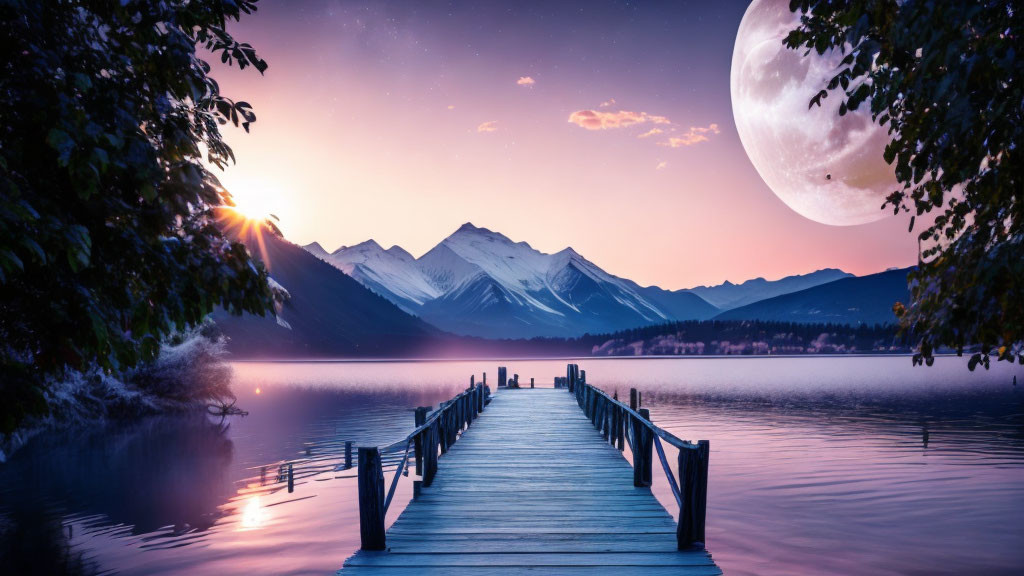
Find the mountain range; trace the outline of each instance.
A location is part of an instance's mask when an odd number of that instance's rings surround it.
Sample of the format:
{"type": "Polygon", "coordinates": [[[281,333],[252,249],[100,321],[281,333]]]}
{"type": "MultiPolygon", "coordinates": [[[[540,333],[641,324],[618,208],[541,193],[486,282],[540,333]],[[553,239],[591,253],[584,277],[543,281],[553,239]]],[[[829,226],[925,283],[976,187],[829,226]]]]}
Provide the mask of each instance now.
{"type": "Polygon", "coordinates": [[[466,223],[418,259],[397,245],[386,250],[373,240],[329,253],[315,242],[303,248],[336,267],[394,304],[444,330],[459,334],[492,338],[569,337],[590,333],[602,333],[682,319],[709,319],[721,311],[695,294],[683,291],[670,292],[656,287],[642,287],[632,281],[608,273],[569,247],[552,255],[540,252],[525,242],[515,242],[500,233],[466,223]]]}
{"type": "Polygon", "coordinates": [[[571,248],[552,254],[541,253],[525,242],[516,242],[500,233],[466,223],[418,259],[398,245],[385,249],[373,239],[329,252],[316,242],[303,246],[308,252],[340,270],[409,313],[441,329],[457,334],[493,338],[573,337],[587,333],[598,334],[675,321],[700,320],[722,317],[726,311],[854,276],[844,271],[832,268],[770,281],[760,277],[737,284],[728,282],[715,286],[700,286],[688,289],[666,290],[656,286],[643,287],[633,281],[610,274],[571,248]]]}
{"type": "Polygon", "coordinates": [[[402,357],[520,353],[532,356],[585,353],[608,338],[625,337],[646,325],[656,332],[680,321],[703,320],[852,324],[892,323],[891,304],[908,299],[905,269],[858,277],[832,268],[770,282],[762,279],[695,289],[724,306],[751,302],[725,311],[709,303],[695,292],[649,287],[609,274],[570,248],[548,255],[494,232],[466,224],[419,259],[397,246],[386,250],[373,241],[328,253],[315,243],[301,248],[261,225],[223,225],[228,238],[243,242],[269,269],[273,282],[290,294],[274,317],[233,316],[219,309],[213,318],[230,340],[229,349],[238,357],[402,357]],[[587,332],[593,336],[577,340],[564,339],[587,332]],[[475,334],[492,338],[468,338],[456,334],[475,334]],[[551,336],[542,340],[524,340],[536,336],[551,336]]]}
{"type": "Polygon", "coordinates": [[[895,302],[909,303],[910,297],[906,276],[911,268],[904,268],[858,277],[851,276],[801,290],[769,298],[726,311],[716,316],[715,320],[753,320],[779,322],[848,324],[855,325],[890,324],[896,322],[892,307],[895,302]]]}
{"type": "Polygon", "coordinates": [[[835,268],[827,268],[806,274],[789,276],[774,281],[770,281],[760,277],[737,284],[726,281],[722,284],[714,286],[698,286],[687,290],[698,295],[721,310],[729,310],[785,294],[803,290],[844,278],[854,277],[854,275],[835,268]]]}

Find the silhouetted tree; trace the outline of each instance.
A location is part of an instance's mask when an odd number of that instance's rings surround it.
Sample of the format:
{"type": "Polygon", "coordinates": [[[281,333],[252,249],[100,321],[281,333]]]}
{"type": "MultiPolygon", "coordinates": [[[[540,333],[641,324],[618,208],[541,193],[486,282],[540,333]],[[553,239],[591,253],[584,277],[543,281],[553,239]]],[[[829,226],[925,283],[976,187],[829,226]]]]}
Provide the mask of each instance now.
{"type": "Polygon", "coordinates": [[[882,207],[910,213],[910,231],[914,229],[915,217],[930,214],[935,222],[918,234],[923,249],[918,268],[909,275],[911,303],[893,307],[903,327],[913,329],[920,339],[914,362],[931,364],[936,346],[949,346],[961,352],[970,345],[981,346],[968,365],[972,370],[981,362],[987,369],[992,351],[1000,360],[1023,360],[1024,316],[1024,161],[1022,143],[1024,43],[1024,5],[1016,0],[792,0],[789,9],[801,12],[801,24],[784,39],[787,47],[822,53],[837,49],[846,55],[834,76],[808,103],[820,105],[829,94],[840,95],[839,115],[869,102],[873,119],[887,128],[892,139],[884,153],[902,187],[892,192],[882,207]]]}
{"type": "Polygon", "coordinates": [[[218,128],[228,122],[247,128],[256,119],[249,104],[224,97],[197,48],[229,64],[262,72],[268,67],[251,46],[234,40],[225,24],[255,10],[255,0],[67,1],[3,0],[0,5],[0,370],[0,431],[11,431],[25,415],[46,413],[44,385],[68,370],[84,370],[94,366],[110,371],[124,370],[157,355],[160,341],[173,331],[197,324],[216,307],[262,314],[274,305],[265,270],[251,260],[243,245],[225,240],[212,219],[212,207],[231,202],[202,161],[222,168],[234,159],[218,128]]]}

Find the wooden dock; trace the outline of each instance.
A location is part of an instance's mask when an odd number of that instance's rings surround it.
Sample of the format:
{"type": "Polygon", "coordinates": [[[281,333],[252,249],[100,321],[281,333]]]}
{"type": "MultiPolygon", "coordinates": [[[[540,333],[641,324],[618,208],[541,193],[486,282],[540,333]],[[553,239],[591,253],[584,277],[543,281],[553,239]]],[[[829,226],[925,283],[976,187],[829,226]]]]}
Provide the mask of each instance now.
{"type": "MultiPolygon", "coordinates": [[[[461,574],[583,574],[714,575],[722,573],[699,541],[695,546],[681,546],[681,528],[645,485],[621,452],[623,435],[634,445],[633,434],[623,422],[629,411],[592,387],[589,393],[577,385],[575,393],[562,389],[504,389],[494,395],[484,412],[474,410],[484,405],[475,395],[461,404],[472,407],[461,437],[442,448],[441,466],[433,459],[430,487],[424,486],[386,533],[386,549],[374,550],[376,538],[364,530],[364,548],[348,559],[339,573],[345,576],[388,574],[404,575],[461,574]]],[[[366,504],[366,495],[382,500],[384,484],[380,473],[360,473],[361,503],[378,516],[378,507],[366,504]]],[[[650,447],[655,434],[647,434],[647,486],[650,482],[650,447]]],[[[699,537],[703,540],[703,513],[700,509],[699,537]]],[[[658,452],[664,465],[664,452],[659,443],[658,452]]],[[[376,516],[369,521],[377,531],[376,516]]]]}

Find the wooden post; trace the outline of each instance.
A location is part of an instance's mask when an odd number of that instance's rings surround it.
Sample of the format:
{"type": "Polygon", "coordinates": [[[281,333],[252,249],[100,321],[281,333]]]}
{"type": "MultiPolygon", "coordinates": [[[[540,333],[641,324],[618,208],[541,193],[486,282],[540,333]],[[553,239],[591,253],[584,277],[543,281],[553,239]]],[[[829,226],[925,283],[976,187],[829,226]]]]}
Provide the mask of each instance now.
{"type": "Polygon", "coordinates": [[[582,383],[586,383],[586,374],[585,370],[580,370],[579,373],[579,378],[582,383]]]}
{"type": "Polygon", "coordinates": [[[293,466],[290,462],[288,465],[288,475],[287,479],[288,485],[288,493],[292,493],[294,490],[294,485],[293,466]]]}
{"type": "MultiPolygon", "coordinates": [[[[414,450],[415,470],[417,475],[422,475],[423,471],[422,467],[423,461],[423,457],[422,434],[417,434],[414,438],[414,450]]],[[[429,409],[428,407],[416,407],[414,416],[415,428],[418,428],[424,424],[426,420],[426,416],[429,409]]]]}
{"type": "Polygon", "coordinates": [[[385,550],[385,511],[384,507],[385,493],[380,451],[375,447],[358,447],[358,492],[360,516],[360,524],[361,546],[362,550],[385,550]]]}
{"type": "Polygon", "coordinates": [[[450,420],[451,410],[448,409],[450,401],[446,401],[439,409],[442,413],[438,419],[440,446],[440,452],[442,455],[447,453],[447,452],[450,447],[450,420]]]}
{"type": "Polygon", "coordinates": [[[352,441],[346,441],[345,446],[345,469],[351,469],[352,465],[352,441]]]}
{"type": "Polygon", "coordinates": [[[424,438],[423,455],[424,463],[423,478],[424,486],[429,487],[431,484],[437,469],[438,429],[439,423],[436,419],[424,432],[424,438]]]}
{"type": "Polygon", "coordinates": [[[437,435],[435,439],[442,455],[446,453],[447,449],[446,442],[446,432],[444,422],[445,417],[444,410],[446,403],[442,401],[439,405],[438,411],[443,413],[438,415],[437,419],[435,421],[435,425],[431,428],[437,428],[437,435]]]}
{"type": "MultiPolygon", "coordinates": [[[[652,485],[653,432],[645,425],[633,418],[635,444],[634,449],[634,487],[648,487],[652,485]]],[[[639,414],[644,418],[649,420],[649,409],[640,409],[639,414]]]]}
{"type": "Polygon", "coordinates": [[[422,481],[418,480],[413,480],[413,498],[418,499],[421,495],[422,481]]]}
{"type": "Polygon", "coordinates": [[[630,388],[630,396],[629,405],[630,409],[636,411],[638,407],[638,391],[634,388],[630,388]]]}
{"type": "Polygon", "coordinates": [[[703,547],[705,540],[705,530],[709,441],[703,440],[698,442],[697,449],[685,448],[680,450],[678,461],[680,492],[682,502],[677,529],[677,545],[680,550],[695,547],[703,547]]]}
{"type": "Polygon", "coordinates": [[[576,390],[575,382],[573,376],[573,371],[572,364],[567,364],[566,379],[568,387],[570,392],[575,392],[576,390]]]}
{"type": "Polygon", "coordinates": [[[610,427],[608,423],[608,418],[610,411],[610,403],[607,398],[602,397],[602,409],[600,417],[601,419],[601,428],[602,436],[605,441],[608,441],[609,437],[610,427]]]}
{"type": "Polygon", "coordinates": [[[498,367],[498,385],[497,383],[498,388],[507,386],[507,367],[498,367]]]}
{"type": "Polygon", "coordinates": [[[530,381],[530,388],[533,389],[534,387],[534,378],[531,378],[530,381]]]}

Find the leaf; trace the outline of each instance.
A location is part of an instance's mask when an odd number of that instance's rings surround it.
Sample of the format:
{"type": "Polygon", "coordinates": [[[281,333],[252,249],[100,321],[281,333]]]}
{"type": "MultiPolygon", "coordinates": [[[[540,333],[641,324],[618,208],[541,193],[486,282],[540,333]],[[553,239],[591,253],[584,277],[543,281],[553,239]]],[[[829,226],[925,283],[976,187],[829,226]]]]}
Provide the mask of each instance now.
{"type": "Polygon", "coordinates": [[[58,152],[58,161],[61,166],[67,166],[71,153],[75,147],[75,142],[66,132],[60,129],[54,128],[48,132],[46,140],[48,145],[53,149],[58,152]]]}
{"type": "Polygon", "coordinates": [[[828,93],[827,90],[821,90],[813,97],[811,99],[808,105],[808,109],[810,109],[815,105],[821,106],[821,100],[828,97],[828,93]]]}
{"type": "Polygon", "coordinates": [[[32,253],[36,259],[40,264],[45,265],[47,260],[45,252],[42,248],[34,239],[27,237],[23,237],[21,240],[21,244],[32,253]]]}

